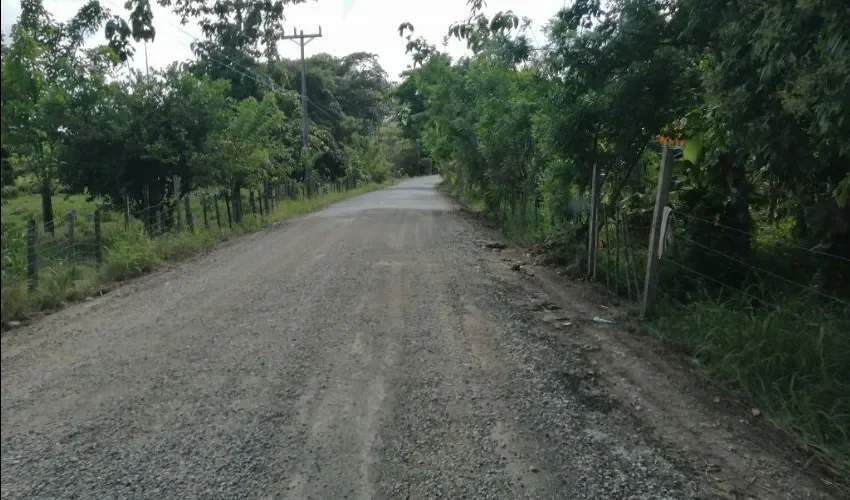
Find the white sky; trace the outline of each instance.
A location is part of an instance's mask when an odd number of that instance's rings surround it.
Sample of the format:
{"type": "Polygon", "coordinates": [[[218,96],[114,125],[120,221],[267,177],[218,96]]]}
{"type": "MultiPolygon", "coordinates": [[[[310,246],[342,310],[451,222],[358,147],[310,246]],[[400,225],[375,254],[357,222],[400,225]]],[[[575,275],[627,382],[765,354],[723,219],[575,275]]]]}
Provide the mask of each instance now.
{"type": "MultiPolygon", "coordinates": [[[[295,27],[313,33],[322,25],[323,37],[312,41],[306,48],[307,56],[323,51],[339,57],[359,50],[378,54],[382,65],[393,81],[410,64],[410,58],[404,51],[405,42],[398,36],[397,27],[401,22],[410,21],[416,29],[415,36],[422,36],[439,47],[448,27],[452,22],[466,18],[469,11],[466,0],[320,0],[285,8],[287,34],[295,27]]],[[[161,7],[154,2],[154,24],[157,34],[155,41],[147,45],[148,59],[150,67],[161,67],[173,62],[193,58],[190,46],[194,36],[200,38],[200,31],[196,25],[180,26],[179,19],[166,8],[161,7]]],[[[488,0],[486,12],[490,14],[498,11],[512,9],[516,15],[530,17],[533,21],[534,38],[542,44],[545,38],[541,30],[558,9],[564,6],[566,0],[488,0]]],[[[86,0],[44,0],[45,6],[59,22],[69,19],[86,0]]],[[[20,13],[19,0],[0,0],[1,6],[2,31],[7,34],[20,13]]],[[[299,46],[289,41],[281,41],[278,46],[282,57],[299,58],[299,46]]],[[[124,0],[101,0],[102,5],[126,17],[127,12],[122,8],[124,0]]],[[[142,70],[145,64],[143,44],[137,44],[134,59],[130,64],[142,70]]],[[[456,57],[465,53],[465,46],[455,40],[445,50],[456,57]]],[[[102,31],[93,37],[92,44],[105,42],[102,31]]]]}

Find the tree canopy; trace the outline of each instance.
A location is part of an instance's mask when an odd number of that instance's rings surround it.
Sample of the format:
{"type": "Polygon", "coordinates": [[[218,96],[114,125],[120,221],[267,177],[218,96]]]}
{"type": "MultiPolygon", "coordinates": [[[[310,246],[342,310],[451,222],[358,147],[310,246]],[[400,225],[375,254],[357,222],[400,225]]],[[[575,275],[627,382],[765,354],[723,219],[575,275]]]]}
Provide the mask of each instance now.
{"type": "MultiPolygon", "coordinates": [[[[57,191],[83,193],[120,206],[128,196],[135,208],[173,199],[174,175],[182,179],[181,190],[216,189],[235,192],[285,178],[303,183],[305,164],[314,183],[355,179],[360,182],[387,178],[392,161],[385,156],[390,147],[379,134],[392,114],[386,98],[391,86],[375,54],[356,52],[342,58],[320,53],[307,59],[307,105],[311,123],[308,149],[303,149],[300,130],[300,62],[279,58],[274,47],[282,32],[284,7],[300,0],[266,2],[222,0],[159,1],[186,20],[199,23],[205,38],[194,43],[195,59],[145,74],[122,71],[122,63],[133,54],[133,43],[154,38],[150,1],[129,1],[127,19],[92,0],[69,22],[57,23],[38,0],[24,0],[21,14],[2,53],[3,102],[2,115],[4,184],[35,185],[43,197],[45,228],[52,219],[51,197],[57,191]],[[83,48],[84,38],[101,29],[104,33],[103,45],[88,49],[83,48]]],[[[400,142],[408,140],[392,133],[400,142]]]]}
{"type": "Polygon", "coordinates": [[[710,231],[694,227],[694,239],[747,259],[757,225],[794,218],[794,238],[807,247],[817,245],[845,258],[850,256],[848,189],[850,169],[847,141],[850,94],[850,13],[837,1],[785,2],[777,1],[726,2],[713,0],[579,0],[556,13],[546,27],[546,44],[531,48],[527,37],[528,21],[509,11],[485,16],[482,3],[472,2],[469,17],[449,26],[446,36],[464,40],[473,54],[454,61],[423,39],[414,37],[414,22],[398,26],[414,63],[392,95],[402,104],[399,115],[406,136],[419,138],[446,178],[483,198],[492,210],[518,199],[534,199],[550,223],[549,231],[574,233],[581,230],[582,207],[594,164],[600,168],[604,203],[632,211],[636,220],[645,217],[652,200],[654,160],[660,147],[655,138],[660,135],[688,139],[683,159],[676,163],[674,202],[679,209],[738,231],[710,231]]]}

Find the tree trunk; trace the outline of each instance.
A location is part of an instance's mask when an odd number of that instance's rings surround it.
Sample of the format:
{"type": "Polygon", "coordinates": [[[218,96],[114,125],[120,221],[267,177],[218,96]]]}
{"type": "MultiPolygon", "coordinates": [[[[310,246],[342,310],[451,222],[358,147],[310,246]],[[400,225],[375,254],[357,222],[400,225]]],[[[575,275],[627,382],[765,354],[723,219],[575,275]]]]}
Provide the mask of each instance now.
{"type": "Polygon", "coordinates": [[[832,256],[823,256],[819,259],[822,263],[815,280],[818,285],[828,291],[847,292],[847,283],[850,283],[850,239],[850,206],[840,207],[834,206],[829,209],[829,227],[826,237],[822,243],[818,245],[818,251],[830,254],[832,256]]]}
{"type": "Polygon", "coordinates": [[[44,232],[55,236],[54,214],[52,202],[52,190],[49,181],[45,181],[42,186],[41,195],[44,232]]]}

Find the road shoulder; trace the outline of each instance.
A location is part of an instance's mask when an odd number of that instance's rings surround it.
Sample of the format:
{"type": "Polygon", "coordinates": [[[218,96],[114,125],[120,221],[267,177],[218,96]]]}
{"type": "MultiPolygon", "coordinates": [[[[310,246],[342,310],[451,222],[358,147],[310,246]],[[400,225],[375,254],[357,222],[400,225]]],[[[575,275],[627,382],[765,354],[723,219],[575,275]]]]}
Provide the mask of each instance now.
{"type": "Polygon", "coordinates": [[[472,221],[489,270],[512,289],[514,302],[532,312],[532,320],[544,324],[557,343],[581,355],[596,384],[631,417],[653,443],[699,478],[713,494],[723,498],[837,498],[847,493],[844,488],[825,475],[770,424],[769,416],[753,411],[742,396],[714,386],[704,378],[693,359],[640,332],[626,305],[586,283],[574,281],[545,266],[532,265],[532,257],[519,248],[490,248],[487,242],[502,241],[499,233],[483,224],[473,213],[464,215],[472,221]],[[614,320],[617,324],[607,325],[594,322],[595,317],[614,320]]]}

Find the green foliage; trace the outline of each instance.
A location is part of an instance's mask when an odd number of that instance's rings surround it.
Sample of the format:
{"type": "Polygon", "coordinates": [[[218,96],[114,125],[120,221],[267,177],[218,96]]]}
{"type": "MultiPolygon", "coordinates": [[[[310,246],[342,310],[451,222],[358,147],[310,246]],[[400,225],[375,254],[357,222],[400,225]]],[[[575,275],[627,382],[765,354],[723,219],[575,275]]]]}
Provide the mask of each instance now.
{"type": "Polygon", "coordinates": [[[770,311],[755,309],[743,300],[706,298],[681,308],[664,311],[656,328],[662,336],[690,346],[694,355],[718,381],[727,386],[743,390],[768,415],[799,435],[813,448],[825,453],[845,468],[850,468],[850,400],[846,397],[849,389],[850,369],[850,317],[846,310],[835,310],[816,302],[799,298],[789,299],[770,311]]]}
{"type": "MultiPolygon", "coordinates": [[[[91,290],[91,283],[120,279],[145,272],[167,259],[180,257],[213,244],[219,234],[173,234],[180,216],[181,198],[193,193],[222,200],[222,223],[230,218],[238,232],[260,227],[273,217],[302,213],[348,195],[342,192],[324,193],[320,198],[285,202],[276,215],[244,214],[243,199],[269,198],[274,187],[286,186],[288,197],[344,186],[355,190],[388,180],[410,156],[410,141],[393,134],[382,136],[390,113],[386,98],[390,84],[374,53],[354,53],[341,58],[320,54],[308,59],[306,103],[311,120],[307,149],[302,146],[299,64],[276,57],[276,43],[282,35],[283,8],[302,0],[248,1],[214,0],[157,1],[202,28],[205,38],[194,45],[196,60],[144,74],[120,71],[121,65],[134,55],[133,42],[154,39],[150,0],[132,0],[124,6],[130,11],[127,19],[104,10],[97,1],[87,2],[69,22],[57,23],[38,0],[24,0],[21,17],[0,47],[2,59],[2,254],[4,321],[28,311],[57,306],[64,300],[91,290]],[[47,252],[38,293],[21,296],[20,287],[25,286],[26,224],[31,216],[44,224],[37,244],[47,252]],[[91,215],[97,205],[104,215],[104,244],[109,250],[103,276],[89,279],[94,255],[91,215]],[[71,242],[57,227],[71,208],[77,210],[76,247],[89,250],[69,253],[59,250],[71,242]],[[83,43],[101,27],[107,36],[103,46],[86,48],[83,43]],[[129,230],[123,228],[121,212],[128,207],[133,221],[129,230]]],[[[201,224],[200,204],[195,206],[195,226],[201,224]]]]}
{"type": "Polygon", "coordinates": [[[201,153],[192,161],[198,170],[204,172],[209,184],[229,185],[233,183],[256,185],[272,178],[281,177],[287,173],[284,165],[271,162],[274,157],[273,150],[279,147],[273,134],[281,128],[284,118],[283,113],[278,109],[274,94],[268,93],[260,102],[251,97],[237,103],[230,112],[225,126],[209,135],[201,153]]]}
{"type": "MultiPolygon", "coordinates": [[[[159,5],[171,8],[172,12],[180,17],[183,24],[192,19],[197,21],[206,39],[195,45],[195,51],[202,58],[210,53],[219,51],[249,53],[253,58],[263,53],[267,57],[277,56],[276,43],[283,34],[284,9],[286,5],[302,3],[306,0],[275,0],[271,1],[249,0],[156,0],[159,5]]],[[[135,53],[130,40],[154,40],[156,33],[153,23],[153,13],[150,0],[129,0],[124,5],[130,12],[126,19],[118,15],[113,15],[106,24],[105,35],[110,47],[119,55],[123,62],[135,53]]]]}
{"type": "Polygon", "coordinates": [[[375,139],[361,136],[355,136],[351,146],[346,147],[345,152],[349,160],[345,178],[356,183],[382,183],[387,181],[391,175],[392,166],[386,155],[383,144],[375,139]]]}
{"type": "Polygon", "coordinates": [[[5,184],[15,180],[9,173],[14,172],[15,176],[33,176],[38,182],[42,195],[43,218],[46,222],[45,230],[52,232],[53,209],[51,196],[58,169],[62,163],[70,112],[91,78],[96,79],[108,70],[111,58],[97,50],[81,50],[86,35],[92,33],[107,16],[96,1],[88,3],[68,23],[56,23],[44,8],[40,0],[26,0],[21,3],[22,11],[20,19],[12,28],[10,46],[3,48],[2,73],[2,139],[5,184]]]}
{"type": "Polygon", "coordinates": [[[390,122],[381,127],[379,135],[383,150],[395,176],[414,176],[432,173],[429,162],[420,162],[422,154],[421,144],[405,136],[403,129],[396,122],[390,122]]]}
{"type": "Polygon", "coordinates": [[[70,190],[102,197],[121,207],[125,195],[131,196],[134,206],[141,207],[147,195],[149,203],[155,206],[167,197],[173,175],[181,176],[186,186],[212,178],[209,168],[198,168],[197,156],[203,154],[209,136],[220,129],[231,106],[226,95],[228,88],[226,82],[200,79],[173,67],[161,73],[155,71],[150,79],[137,74],[129,81],[109,84],[94,90],[91,104],[109,102],[111,106],[93,105],[74,108],[73,122],[68,125],[69,137],[60,177],[70,190]]]}
{"type": "MultiPolygon", "coordinates": [[[[850,297],[850,230],[848,129],[850,108],[850,13],[839,0],[722,2],[714,0],[580,0],[557,12],[546,28],[547,42],[533,51],[525,35],[527,24],[511,11],[485,15],[482,2],[470,2],[470,16],[449,26],[447,36],[465,41],[473,55],[453,61],[422,38],[414,38],[411,22],[398,27],[414,62],[392,94],[404,137],[421,143],[424,154],[434,162],[451,189],[470,203],[483,206],[502,226],[509,237],[523,244],[548,244],[583,266],[589,231],[600,232],[600,276],[621,279],[620,257],[607,246],[624,246],[645,263],[647,230],[654,202],[660,135],[689,141],[675,164],[670,199],[675,221],[673,257],[681,267],[663,262],[664,286],[675,298],[685,297],[686,307],[661,316],[665,333],[685,339],[716,378],[746,390],[755,399],[782,415],[783,424],[849,466],[846,442],[848,386],[834,380],[847,378],[847,310],[833,307],[850,297]],[[602,221],[596,229],[588,227],[587,209],[593,167],[599,168],[602,221]],[[745,292],[755,282],[763,291],[755,305],[745,292]],[[621,226],[629,227],[628,235],[619,236],[621,226]],[[775,314],[776,306],[793,314],[775,314]]],[[[633,271],[632,282],[643,276],[633,271]]]]}

